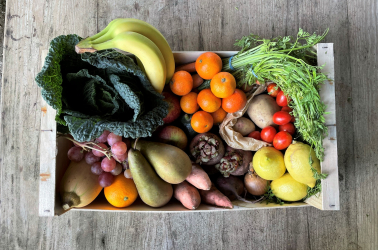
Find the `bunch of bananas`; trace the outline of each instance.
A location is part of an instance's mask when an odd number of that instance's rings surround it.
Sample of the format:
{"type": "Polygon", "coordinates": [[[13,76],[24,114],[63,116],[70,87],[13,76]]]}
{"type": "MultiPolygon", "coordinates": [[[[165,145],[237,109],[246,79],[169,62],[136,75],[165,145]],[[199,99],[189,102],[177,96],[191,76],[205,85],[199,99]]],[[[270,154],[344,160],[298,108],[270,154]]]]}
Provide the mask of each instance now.
{"type": "Polygon", "coordinates": [[[168,83],[174,74],[175,64],[173,54],[169,45],[163,35],[153,26],[141,20],[129,18],[120,18],[111,21],[105,29],[93,36],[86,38],[76,45],[76,50],[78,53],[91,52],[108,49],[115,48],[135,55],[139,65],[146,74],[155,90],[161,94],[165,84],[168,83]]]}

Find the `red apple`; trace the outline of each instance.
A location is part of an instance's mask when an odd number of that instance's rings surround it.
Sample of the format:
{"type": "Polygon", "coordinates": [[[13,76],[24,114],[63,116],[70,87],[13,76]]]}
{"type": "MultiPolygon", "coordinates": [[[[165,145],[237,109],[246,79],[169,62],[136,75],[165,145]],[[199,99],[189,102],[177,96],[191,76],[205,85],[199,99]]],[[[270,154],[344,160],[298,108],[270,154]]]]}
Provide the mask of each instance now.
{"type": "Polygon", "coordinates": [[[158,130],[156,134],[156,137],[158,141],[164,143],[172,145],[177,147],[183,150],[186,148],[188,140],[186,135],[183,130],[175,126],[169,125],[158,130]]]}
{"type": "Polygon", "coordinates": [[[171,93],[167,92],[163,92],[162,94],[164,95],[165,99],[164,99],[168,104],[169,105],[168,110],[168,114],[163,120],[166,124],[170,123],[177,119],[180,115],[181,111],[180,103],[178,97],[171,93]]]}

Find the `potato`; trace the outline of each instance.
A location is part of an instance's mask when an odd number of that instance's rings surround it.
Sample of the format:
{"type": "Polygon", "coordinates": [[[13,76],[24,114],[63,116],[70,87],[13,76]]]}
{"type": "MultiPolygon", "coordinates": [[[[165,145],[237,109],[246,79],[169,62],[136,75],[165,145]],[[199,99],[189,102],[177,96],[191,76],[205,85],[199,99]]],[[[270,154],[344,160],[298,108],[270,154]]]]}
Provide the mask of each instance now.
{"type": "Polygon", "coordinates": [[[199,189],[205,190],[209,190],[211,187],[211,181],[208,175],[198,164],[194,163],[192,163],[192,171],[188,177],[187,176],[186,181],[193,185],[195,187],[199,189]]]}
{"type": "Polygon", "coordinates": [[[223,194],[213,185],[212,186],[210,190],[199,190],[202,200],[205,203],[211,205],[219,206],[220,207],[233,208],[233,205],[229,198],[223,194]]]}
{"type": "Polygon", "coordinates": [[[201,198],[199,193],[197,189],[184,180],[183,182],[179,184],[173,185],[174,191],[174,197],[181,202],[184,207],[194,210],[195,209],[199,206],[201,202],[201,198]]]}
{"type": "Polygon", "coordinates": [[[238,132],[244,136],[245,136],[254,131],[255,131],[255,125],[250,119],[243,117],[239,117],[235,125],[233,127],[234,131],[238,132]]]}
{"type": "Polygon", "coordinates": [[[256,126],[257,126],[262,129],[268,126],[276,126],[273,121],[273,115],[277,112],[281,110],[281,109],[277,104],[274,98],[266,94],[262,94],[262,95],[255,96],[252,100],[249,107],[248,108],[247,112],[249,116],[256,126]]]}

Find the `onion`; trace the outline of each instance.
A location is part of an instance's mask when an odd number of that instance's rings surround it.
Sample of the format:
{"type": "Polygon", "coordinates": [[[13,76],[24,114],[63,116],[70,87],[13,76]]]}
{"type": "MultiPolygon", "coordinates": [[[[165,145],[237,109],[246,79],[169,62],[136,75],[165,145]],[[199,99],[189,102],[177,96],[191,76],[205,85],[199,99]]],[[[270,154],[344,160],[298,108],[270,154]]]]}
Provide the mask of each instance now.
{"type": "Polygon", "coordinates": [[[249,193],[256,196],[260,196],[266,193],[268,189],[270,182],[260,177],[254,173],[249,171],[245,176],[244,181],[245,187],[249,193]]]}

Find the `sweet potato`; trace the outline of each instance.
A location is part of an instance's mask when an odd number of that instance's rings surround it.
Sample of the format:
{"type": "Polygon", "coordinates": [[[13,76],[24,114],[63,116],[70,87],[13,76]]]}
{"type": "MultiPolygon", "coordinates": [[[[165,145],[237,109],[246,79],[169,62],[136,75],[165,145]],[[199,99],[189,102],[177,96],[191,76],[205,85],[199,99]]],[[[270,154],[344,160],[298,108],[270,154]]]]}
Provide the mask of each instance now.
{"type": "Polygon", "coordinates": [[[186,181],[183,181],[183,182],[179,184],[173,185],[174,191],[174,197],[181,202],[184,207],[194,210],[195,209],[199,206],[201,202],[201,198],[199,193],[197,189],[191,185],[186,181]]]}
{"type": "Polygon", "coordinates": [[[254,131],[255,131],[255,125],[250,119],[243,117],[239,117],[235,125],[233,127],[234,131],[238,132],[244,136],[245,136],[254,131]]]}
{"type": "Polygon", "coordinates": [[[192,171],[188,177],[187,176],[186,181],[193,185],[195,187],[199,189],[205,190],[209,190],[211,187],[211,183],[210,179],[208,175],[198,164],[194,163],[192,163],[192,171]]]}
{"type": "Polygon", "coordinates": [[[207,204],[222,207],[229,208],[233,208],[233,205],[229,199],[223,194],[213,185],[212,185],[210,190],[199,190],[201,197],[202,201],[207,204]]]}
{"type": "Polygon", "coordinates": [[[198,74],[194,74],[193,76],[192,74],[193,82],[193,88],[196,88],[200,86],[204,81],[198,74]]]}
{"type": "Polygon", "coordinates": [[[175,71],[175,72],[180,71],[186,71],[190,73],[195,72],[196,72],[195,66],[195,62],[187,64],[185,64],[176,66],[175,71]]]}

